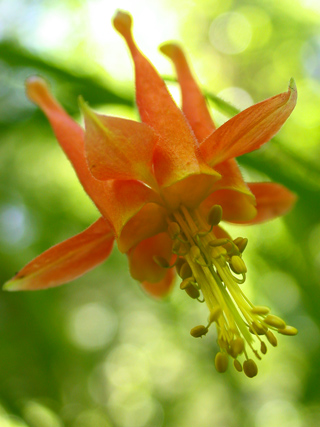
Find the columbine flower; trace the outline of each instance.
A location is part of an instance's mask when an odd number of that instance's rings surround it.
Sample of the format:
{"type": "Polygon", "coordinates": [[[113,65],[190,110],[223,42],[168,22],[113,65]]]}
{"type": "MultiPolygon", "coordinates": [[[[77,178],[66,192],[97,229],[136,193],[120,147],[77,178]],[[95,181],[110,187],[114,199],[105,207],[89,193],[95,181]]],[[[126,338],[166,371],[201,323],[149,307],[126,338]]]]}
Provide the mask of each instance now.
{"type": "Polygon", "coordinates": [[[176,106],[160,76],[138,49],[131,34],[131,16],[119,11],[113,22],[116,29],[124,38],[130,50],[135,67],[136,85],[136,98],[142,123],[96,114],[80,99],[80,104],[85,120],[85,131],[71,119],[53,97],[44,81],[36,76],[27,80],[27,94],[32,101],[39,105],[47,116],[59,142],[75,169],[82,185],[103,216],[82,233],[51,248],[29,263],[4,286],[8,290],[42,289],[66,283],[83,274],[103,261],[109,256],[115,238],[121,252],[127,253],[131,275],[153,296],[159,297],[167,294],[173,283],[175,267],[181,279],[180,288],[192,298],[206,302],[210,313],[206,324],[194,327],[191,331],[193,337],[202,337],[215,322],[217,330],[217,340],[220,350],[215,357],[215,366],[220,373],[227,369],[229,357],[233,358],[235,368],[250,377],[257,375],[257,366],[249,355],[253,353],[259,359],[267,350],[264,338],[273,346],[278,345],[273,330],[286,335],[294,335],[298,332],[263,306],[254,306],[244,294],[240,286],[245,281],[247,269],[242,258],[248,240],[238,236],[234,241],[219,225],[221,220],[237,223],[256,224],[286,213],[294,203],[296,197],[282,185],[270,183],[245,183],[234,158],[258,148],[277,133],[294,108],[296,101],[296,89],[292,80],[287,91],[248,108],[216,130],[203,97],[193,78],[183,53],[178,46],[171,44],[163,45],[160,50],[174,62],[182,92],[183,112],[176,106]]]}

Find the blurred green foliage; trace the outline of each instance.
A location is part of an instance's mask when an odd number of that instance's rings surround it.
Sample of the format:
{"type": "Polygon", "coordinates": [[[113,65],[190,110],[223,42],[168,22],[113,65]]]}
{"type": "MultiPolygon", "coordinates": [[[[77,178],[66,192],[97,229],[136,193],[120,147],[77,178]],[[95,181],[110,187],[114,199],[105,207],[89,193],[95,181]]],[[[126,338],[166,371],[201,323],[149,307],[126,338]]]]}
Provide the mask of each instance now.
{"type": "MultiPolygon", "coordinates": [[[[319,389],[320,241],[320,9],[316,2],[246,0],[157,2],[153,5],[142,0],[129,9],[135,17],[150,21],[159,10],[175,19],[175,24],[212,106],[214,116],[220,124],[239,109],[285,90],[290,76],[296,77],[299,96],[297,108],[276,138],[264,148],[238,159],[248,180],[270,180],[282,183],[299,195],[297,206],[286,217],[261,226],[231,229],[249,238],[248,254],[249,278],[246,290],[257,304],[269,305],[300,331],[296,338],[279,338],[279,348],[270,350],[259,366],[259,375],[252,381],[232,371],[222,376],[215,371],[213,362],[216,346],[212,333],[202,340],[191,340],[189,329],[206,317],[206,310],[186,298],[177,288],[165,302],[152,301],[129,276],[126,259],[115,250],[107,263],[71,284],[55,289],[30,293],[0,293],[0,425],[6,427],[97,427],[254,426],[318,426],[320,422],[319,389]]],[[[109,65],[91,48],[98,40],[90,38],[100,24],[92,20],[92,11],[101,12],[106,3],[92,0],[60,2],[4,0],[0,5],[0,263],[0,278],[3,283],[26,263],[50,246],[83,230],[98,214],[76,180],[75,174],[61,152],[43,115],[25,99],[23,83],[27,75],[40,74],[50,81],[54,92],[65,108],[77,118],[77,98],[81,93],[90,105],[112,114],[136,115],[133,105],[133,84],[100,72],[109,65]],[[39,27],[54,18],[68,23],[62,35],[57,25],[53,45],[40,39],[39,27]]],[[[127,53],[104,39],[110,53],[110,61],[127,53]]],[[[168,75],[170,68],[160,67],[161,72],[168,75]]],[[[104,23],[112,18],[106,14],[104,23]]]]}

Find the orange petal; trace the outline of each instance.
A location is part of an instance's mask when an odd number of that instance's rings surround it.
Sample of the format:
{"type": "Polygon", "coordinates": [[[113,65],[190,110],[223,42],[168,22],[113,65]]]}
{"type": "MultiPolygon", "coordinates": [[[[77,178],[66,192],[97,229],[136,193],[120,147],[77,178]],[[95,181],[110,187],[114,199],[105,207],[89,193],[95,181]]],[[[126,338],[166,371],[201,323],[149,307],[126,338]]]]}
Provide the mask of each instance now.
{"type": "MultiPolygon", "coordinates": [[[[170,43],[161,46],[160,50],[172,60],[175,66],[182,95],[182,109],[198,140],[202,141],[210,135],[215,130],[215,126],[213,122],[205,99],[200,90],[200,89],[193,76],[182,49],[177,45],[170,43]]],[[[214,189],[220,189],[225,188],[234,189],[243,192],[249,192],[248,188],[244,182],[240,171],[237,164],[233,158],[223,163],[215,166],[215,171],[221,174],[221,179],[216,182],[214,189]]]]}
{"type": "Polygon", "coordinates": [[[267,183],[252,183],[248,184],[249,187],[256,199],[256,203],[257,215],[251,220],[243,222],[246,224],[256,224],[264,222],[286,214],[293,206],[297,198],[295,194],[294,194],[285,187],[279,184],[266,182],[267,183]]]}
{"type": "Polygon", "coordinates": [[[167,223],[166,219],[167,215],[167,210],[158,205],[153,203],[148,203],[134,216],[126,223],[117,239],[118,248],[121,252],[125,253],[134,246],[143,240],[156,235],[166,230],[167,230],[167,223]]]}
{"type": "Polygon", "coordinates": [[[80,100],[81,109],[84,115],[86,128],[85,138],[85,142],[87,158],[90,170],[94,177],[100,180],[119,179],[123,180],[132,179],[140,180],[154,186],[154,180],[152,170],[152,159],[154,146],[157,141],[156,136],[150,127],[142,123],[120,118],[104,116],[94,113],[84,102],[80,100]]]}
{"type": "Polygon", "coordinates": [[[220,226],[214,226],[213,229],[213,233],[217,239],[224,238],[228,238],[226,239],[232,240],[231,236],[220,226]]]}
{"type": "Polygon", "coordinates": [[[148,281],[146,282],[156,283],[163,279],[166,275],[167,269],[161,267],[154,261],[153,257],[158,256],[164,258],[170,265],[174,257],[172,253],[172,242],[167,233],[161,233],[142,241],[128,252],[130,273],[133,278],[141,282],[148,281]]]}
{"type": "Polygon", "coordinates": [[[244,181],[241,172],[237,163],[235,159],[230,159],[226,161],[215,166],[215,170],[221,175],[221,179],[216,182],[213,188],[213,192],[215,190],[228,189],[237,191],[246,194],[250,195],[251,193],[247,185],[244,181]]]}
{"type": "Polygon", "coordinates": [[[192,74],[183,51],[178,45],[170,43],[161,46],[160,50],[173,61],[176,69],[177,75],[181,90],[182,98],[182,109],[190,125],[193,130],[198,141],[202,141],[206,138],[215,130],[215,126],[211,118],[206,101],[199,88],[192,74]]]}
{"type": "Polygon", "coordinates": [[[220,205],[223,210],[223,214],[222,219],[226,221],[233,222],[238,222],[249,221],[256,216],[255,200],[252,194],[246,194],[236,191],[227,189],[225,190],[221,190],[215,191],[202,203],[200,208],[204,215],[208,214],[211,207],[215,205],[220,205]]]}
{"type": "Polygon", "coordinates": [[[170,210],[173,211],[177,209],[182,205],[190,209],[198,207],[201,202],[212,193],[217,181],[217,173],[212,170],[213,175],[206,174],[192,175],[166,188],[163,188],[161,192],[162,196],[170,210]]]}
{"type": "Polygon", "coordinates": [[[244,154],[257,149],[263,144],[270,140],[280,129],[291,113],[295,106],[297,97],[296,87],[292,78],[288,91],[280,94],[250,107],[237,115],[220,127],[207,138],[201,145],[201,151],[208,164],[215,165],[224,161],[244,154]]]}
{"type": "Polygon", "coordinates": [[[114,19],[113,23],[116,29],[124,38],[130,50],[135,65],[136,89],[136,99],[142,121],[154,129],[160,138],[155,150],[154,164],[155,174],[160,185],[166,187],[190,175],[200,173],[199,160],[199,154],[197,150],[197,142],[184,116],[171,97],[165,84],[149,61],[141,53],[136,46],[131,33],[132,21],[131,16],[124,12],[118,12],[114,19]]]}
{"type": "Polygon", "coordinates": [[[168,269],[166,273],[166,275],[163,279],[156,283],[151,283],[146,281],[141,284],[145,291],[154,297],[157,298],[165,297],[171,290],[174,283],[175,275],[175,273],[173,269],[168,269]]]}
{"type": "Polygon", "coordinates": [[[37,77],[28,79],[26,84],[28,97],[39,106],[47,116],[50,122],[56,136],[61,146],[70,160],[76,171],[80,181],[88,194],[94,202],[100,211],[102,215],[106,217],[112,225],[116,234],[119,235],[121,230],[128,220],[134,216],[146,203],[153,201],[156,196],[154,192],[140,182],[136,181],[113,181],[101,182],[94,178],[88,167],[85,155],[84,138],[83,131],[79,125],[73,121],[52,96],[44,80],[37,77]]]}
{"type": "Polygon", "coordinates": [[[93,177],[89,170],[85,156],[84,143],[84,134],[82,129],[63,109],[51,94],[45,81],[38,77],[31,77],[26,82],[26,89],[28,97],[43,110],[49,120],[55,134],[62,148],[71,162],[76,172],[81,183],[88,194],[96,204],[104,215],[105,198],[109,185],[98,181],[93,177]]]}
{"type": "Polygon", "coordinates": [[[76,171],[79,178],[84,187],[91,187],[95,180],[91,175],[86,162],[84,150],[84,141],[82,128],[68,115],[54,98],[50,92],[46,83],[41,77],[32,77],[26,80],[26,91],[29,98],[43,110],[49,120],[55,134],[62,148],[71,162],[76,171]]]}
{"type": "Polygon", "coordinates": [[[95,267],[106,259],[111,252],[114,239],[110,225],[102,218],[101,218],[83,232],[61,243],[54,246],[36,258],[28,264],[8,282],[4,285],[4,289],[9,291],[22,290],[34,290],[43,289],[60,285],[73,280],[95,267]]]}

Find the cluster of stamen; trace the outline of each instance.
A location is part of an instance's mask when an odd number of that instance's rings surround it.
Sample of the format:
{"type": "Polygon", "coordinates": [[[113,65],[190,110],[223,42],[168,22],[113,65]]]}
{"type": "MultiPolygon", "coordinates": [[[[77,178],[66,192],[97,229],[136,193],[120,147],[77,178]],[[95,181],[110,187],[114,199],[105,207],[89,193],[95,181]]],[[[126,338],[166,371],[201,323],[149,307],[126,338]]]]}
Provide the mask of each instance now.
{"type": "MultiPolygon", "coordinates": [[[[245,282],[247,269],[242,257],[244,251],[248,243],[247,239],[239,237],[234,240],[227,237],[217,238],[212,230],[218,225],[222,217],[222,207],[216,204],[208,214],[206,221],[198,211],[190,211],[182,206],[178,211],[174,212],[168,223],[168,233],[173,241],[172,249],[177,258],[174,264],[181,279],[180,288],[185,291],[188,296],[201,302],[206,302],[209,309],[208,324],[195,326],[190,332],[193,337],[198,338],[207,334],[210,326],[215,323],[217,330],[217,342],[220,348],[215,358],[215,365],[218,372],[226,372],[230,356],[233,360],[233,365],[238,372],[243,371],[249,377],[255,377],[258,371],[257,366],[253,359],[248,356],[249,348],[258,360],[267,352],[266,342],[262,340],[262,336],[273,346],[277,346],[277,340],[273,331],[286,335],[296,335],[297,329],[287,325],[280,317],[270,314],[270,308],[263,306],[255,306],[250,302],[239,286],[245,282]],[[259,351],[254,347],[258,341],[259,351]],[[239,360],[244,358],[243,363],[239,360]]],[[[169,262],[159,257],[154,260],[163,267],[170,268],[169,262]]]]}

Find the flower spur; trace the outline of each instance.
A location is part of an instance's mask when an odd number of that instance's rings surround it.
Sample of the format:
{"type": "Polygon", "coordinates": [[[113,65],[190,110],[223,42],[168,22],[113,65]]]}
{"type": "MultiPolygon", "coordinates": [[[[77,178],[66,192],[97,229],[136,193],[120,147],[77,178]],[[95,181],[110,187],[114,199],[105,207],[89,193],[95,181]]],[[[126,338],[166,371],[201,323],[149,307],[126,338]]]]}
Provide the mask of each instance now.
{"type": "Polygon", "coordinates": [[[286,335],[295,335],[298,331],[270,313],[268,307],[252,305],[239,286],[245,281],[247,269],[243,259],[247,239],[239,237],[233,240],[219,225],[222,220],[240,224],[256,224],[284,214],[292,207],[296,197],[282,185],[271,183],[245,183],[234,158],[258,148],[277,133],[294,108],[297,96],[294,82],[290,81],[288,91],[261,102],[243,111],[216,130],[205,101],[193,77],[181,48],[173,44],[164,44],[160,50],[173,61],[182,93],[182,111],[176,106],[160,76],[136,46],[131,32],[132,22],[129,14],[119,11],[113,21],[115,28],[125,39],[133,60],[135,71],[136,100],[142,123],[94,113],[80,98],[80,105],[85,121],[85,131],[72,120],[53,97],[43,79],[36,77],[29,78],[26,84],[28,97],[39,106],[47,116],[60,144],[73,166],[84,189],[96,205],[102,216],[85,231],[51,248],[33,260],[4,285],[5,290],[35,290],[61,285],[83,274],[107,259],[116,240],[120,251],[127,254],[131,276],[140,282],[145,290],[157,298],[166,295],[172,287],[175,268],[181,279],[180,288],[192,298],[206,303],[209,311],[208,324],[195,326],[190,332],[195,338],[206,335],[211,325],[215,323],[217,330],[217,342],[220,348],[215,359],[216,369],[221,373],[227,369],[229,357],[233,358],[235,368],[250,377],[257,375],[257,367],[250,355],[250,351],[259,359],[268,350],[262,336],[273,346],[278,345],[273,330],[286,335]]]}

